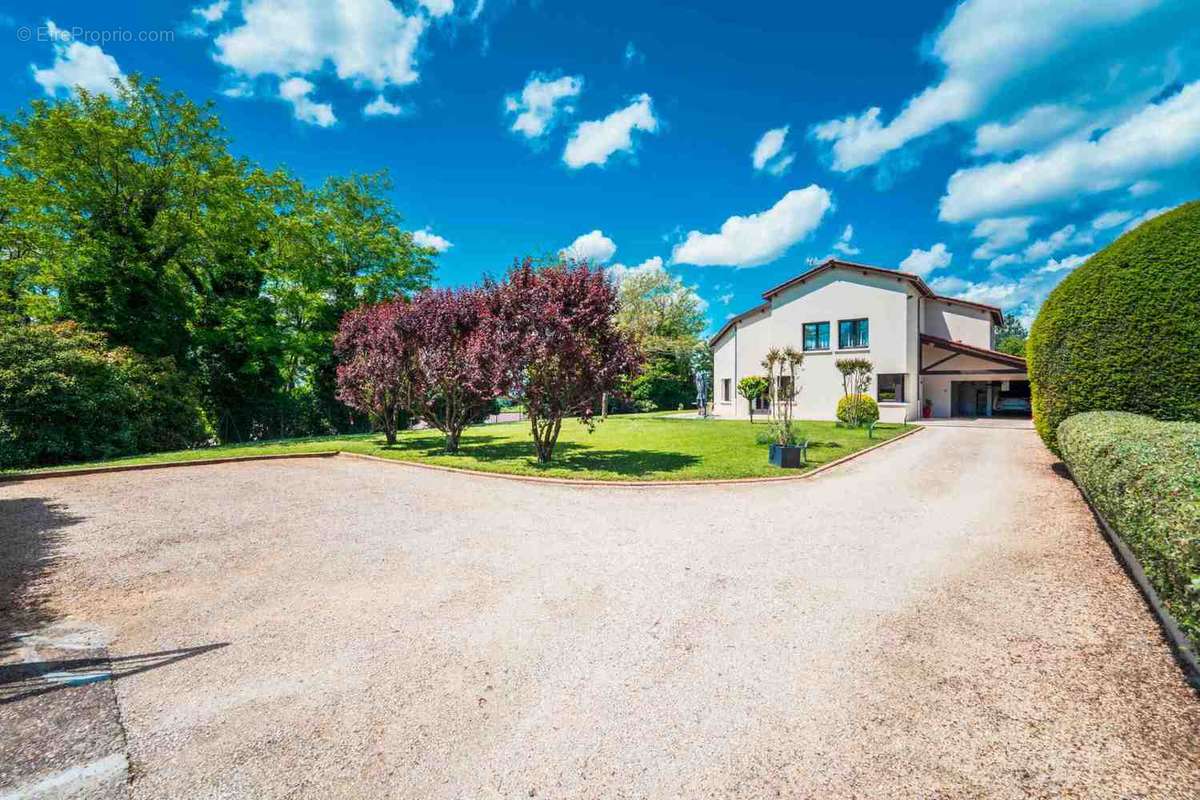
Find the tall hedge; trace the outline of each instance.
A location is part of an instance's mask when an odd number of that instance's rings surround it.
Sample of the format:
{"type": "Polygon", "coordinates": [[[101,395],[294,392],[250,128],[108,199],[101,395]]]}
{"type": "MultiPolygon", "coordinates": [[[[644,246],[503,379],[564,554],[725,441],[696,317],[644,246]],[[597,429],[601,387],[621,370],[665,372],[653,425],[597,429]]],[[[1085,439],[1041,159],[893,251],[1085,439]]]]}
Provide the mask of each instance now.
{"type": "Polygon", "coordinates": [[[1037,430],[1050,449],[1058,453],[1057,428],[1071,414],[1094,410],[1130,411],[1166,420],[1200,420],[1200,202],[1191,202],[1146,223],[1107,246],[1068,276],[1048,297],[1032,327],[1027,348],[1034,420],[1037,430]]]}
{"type": "Polygon", "coordinates": [[[1093,412],[1072,416],[1061,425],[1057,435],[1064,459],[1092,501],[1131,548],[1170,613],[1196,644],[1200,644],[1200,423],[1160,422],[1143,416],[1119,412],[1093,412]]]}

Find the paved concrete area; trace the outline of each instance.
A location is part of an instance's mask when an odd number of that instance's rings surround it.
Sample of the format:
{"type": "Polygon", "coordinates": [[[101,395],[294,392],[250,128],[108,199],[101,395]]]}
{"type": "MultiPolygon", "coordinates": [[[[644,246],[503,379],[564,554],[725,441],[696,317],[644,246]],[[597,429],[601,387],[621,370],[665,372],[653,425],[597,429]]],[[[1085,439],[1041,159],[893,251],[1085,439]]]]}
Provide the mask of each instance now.
{"type": "Polygon", "coordinates": [[[419,797],[423,798],[1098,797],[1195,798],[1200,788],[1200,703],[1184,682],[1143,603],[1112,557],[1085,505],[1030,430],[935,426],[808,481],[634,490],[521,483],[346,459],[252,463],[0,484],[4,588],[21,594],[7,619],[0,713],[0,796],[131,796],[135,798],[419,797]],[[46,676],[96,671],[96,664],[52,665],[71,646],[103,654],[116,678],[74,687],[46,676]],[[51,758],[35,744],[58,742],[51,758]]]}

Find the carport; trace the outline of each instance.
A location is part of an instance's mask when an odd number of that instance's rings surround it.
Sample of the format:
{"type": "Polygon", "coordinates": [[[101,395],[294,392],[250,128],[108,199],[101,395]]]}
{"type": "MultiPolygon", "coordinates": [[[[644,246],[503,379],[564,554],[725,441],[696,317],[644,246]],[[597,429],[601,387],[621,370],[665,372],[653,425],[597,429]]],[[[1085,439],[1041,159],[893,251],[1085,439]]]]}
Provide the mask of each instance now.
{"type": "Polygon", "coordinates": [[[920,387],[922,404],[929,402],[933,418],[998,416],[1029,416],[1029,385],[1024,358],[929,335],[921,334],[920,387]]]}

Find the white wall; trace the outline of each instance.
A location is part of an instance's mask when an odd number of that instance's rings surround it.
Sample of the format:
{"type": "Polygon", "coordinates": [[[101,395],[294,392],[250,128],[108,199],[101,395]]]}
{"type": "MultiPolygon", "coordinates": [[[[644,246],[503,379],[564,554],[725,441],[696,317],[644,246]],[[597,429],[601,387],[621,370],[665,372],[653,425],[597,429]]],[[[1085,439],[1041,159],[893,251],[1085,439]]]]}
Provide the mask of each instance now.
{"type": "Polygon", "coordinates": [[[924,333],[937,337],[988,349],[993,349],[993,330],[991,313],[987,311],[932,299],[925,299],[922,303],[924,317],[922,328],[924,333]]]}
{"type": "MultiPolygon", "coordinates": [[[[902,279],[857,272],[851,269],[835,269],[820,274],[773,297],[771,312],[738,323],[714,348],[714,380],[718,387],[723,378],[732,376],[734,388],[741,377],[763,373],[761,362],[770,346],[803,348],[803,323],[827,321],[830,325],[830,352],[807,352],[797,380],[800,391],[793,411],[797,419],[835,419],[837,401],[843,394],[842,379],[833,362],[839,357],[860,356],[871,360],[877,373],[906,373],[906,403],[881,408],[881,416],[892,422],[915,417],[918,406],[916,371],[916,294],[910,283],[902,279]],[[840,351],[837,339],[838,320],[867,318],[869,322],[869,348],[840,351]],[[737,370],[729,361],[736,340],[737,370]]],[[[715,406],[716,415],[746,417],[745,401],[725,405],[718,401],[715,406]]],[[[874,380],[868,391],[875,394],[874,380]]]]}

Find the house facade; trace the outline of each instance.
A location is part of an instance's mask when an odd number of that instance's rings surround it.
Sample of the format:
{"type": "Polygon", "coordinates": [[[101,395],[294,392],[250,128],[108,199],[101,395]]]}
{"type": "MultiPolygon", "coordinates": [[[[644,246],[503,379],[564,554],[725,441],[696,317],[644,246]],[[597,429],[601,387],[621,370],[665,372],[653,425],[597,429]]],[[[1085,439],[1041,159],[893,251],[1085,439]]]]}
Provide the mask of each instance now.
{"type": "MultiPolygon", "coordinates": [[[[746,418],[750,413],[750,403],[736,392],[740,379],[765,373],[761,363],[769,348],[790,346],[804,353],[804,361],[797,375],[797,395],[792,405],[796,419],[834,420],[838,400],[843,396],[843,381],[834,361],[853,356],[867,359],[874,365],[870,393],[879,402],[881,421],[897,422],[957,416],[1029,415],[1029,389],[1024,359],[994,351],[994,327],[1002,323],[1002,312],[997,307],[940,296],[915,274],[832,259],[763,293],[764,303],[730,319],[710,341],[714,356],[714,414],[719,417],[746,418]]],[[[766,411],[767,401],[758,402],[755,414],[766,411]]]]}

